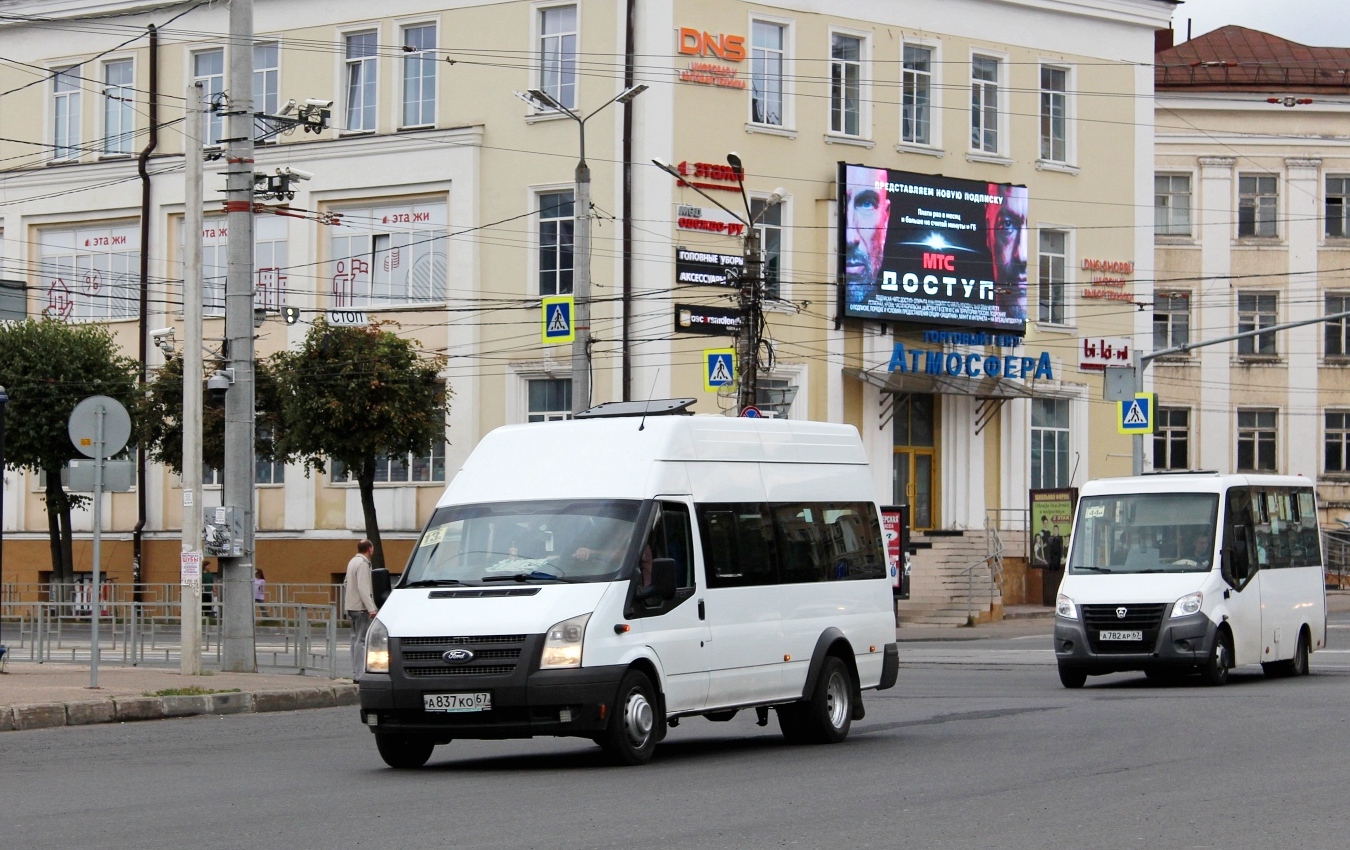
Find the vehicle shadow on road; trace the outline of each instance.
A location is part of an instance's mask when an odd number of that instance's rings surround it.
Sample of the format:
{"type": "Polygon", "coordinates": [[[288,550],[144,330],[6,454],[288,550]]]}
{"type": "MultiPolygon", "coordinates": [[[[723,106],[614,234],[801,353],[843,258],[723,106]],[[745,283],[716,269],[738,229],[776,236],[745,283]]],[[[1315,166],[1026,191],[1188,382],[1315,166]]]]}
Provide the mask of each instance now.
{"type": "MultiPolygon", "coordinates": [[[[500,757],[480,757],[458,760],[453,759],[453,742],[444,749],[446,761],[437,760],[443,750],[438,748],[423,771],[458,772],[490,772],[610,769],[615,767],[599,747],[577,741],[577,749],[561,752],[504,755],[500,757]]],[[[721,737],[685,740],[669,739],[657,746],[651,764],[656,765],[738,753],[777,749],[800,749],[787,743],[776,733],[740,738],[721,737]]]]}

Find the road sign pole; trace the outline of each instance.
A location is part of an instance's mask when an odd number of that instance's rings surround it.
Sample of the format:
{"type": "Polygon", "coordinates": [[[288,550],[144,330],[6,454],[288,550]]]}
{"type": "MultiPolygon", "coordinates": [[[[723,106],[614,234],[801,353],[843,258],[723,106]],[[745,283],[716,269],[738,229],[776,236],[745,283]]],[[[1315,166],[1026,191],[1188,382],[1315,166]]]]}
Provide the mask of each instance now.
{"type": "Polygon", "coordinates": [[[93,499],[92,574],[91,599],[91,669],[90,688],[98,688],[100,604],[100,555],[102,507],[103,474],[105,459],[104,442],[104,421],[106,413],[103,404],[98,404],[94,410],[95,425],[94,448],[95,459],[93,499]]]}
{"type": "MultiPolygon", "coordinates": [[[[1143,465],[1144,435],[1141,433],[1137,433],[1132,436],[1132,475],[1139,476],[1143,474],[1143,465]]],[[[1144,392],[1143,367],[1142,355],[1136,346],[1133,352],[1134,376],[1134,388],[1136,397],[1144,392]]],[[[1156,416],[1156,412],[1151,412],[1151,416],[1156,416]]]]}

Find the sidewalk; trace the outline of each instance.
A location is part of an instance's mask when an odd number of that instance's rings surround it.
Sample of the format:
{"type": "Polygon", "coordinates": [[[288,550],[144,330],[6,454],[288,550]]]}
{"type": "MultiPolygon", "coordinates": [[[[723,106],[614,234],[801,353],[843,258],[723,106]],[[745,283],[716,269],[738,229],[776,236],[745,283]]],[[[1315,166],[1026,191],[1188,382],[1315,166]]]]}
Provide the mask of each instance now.
{"type": "Polygon", "coordinates": [[[350,680],[287,675],[216,672],[200,676],[183,676],[175,668],[122,667],[99,664],[98,689],[90,689],[90,669],[83,665],[10,661],[0,677],[0,732],[54,727],[147,720],[205,714],[224,714],[291,710],[357,705],[357,688],[350,680]],[[157,696],[161,691],[195,689],[214,693],[157,696]]]}

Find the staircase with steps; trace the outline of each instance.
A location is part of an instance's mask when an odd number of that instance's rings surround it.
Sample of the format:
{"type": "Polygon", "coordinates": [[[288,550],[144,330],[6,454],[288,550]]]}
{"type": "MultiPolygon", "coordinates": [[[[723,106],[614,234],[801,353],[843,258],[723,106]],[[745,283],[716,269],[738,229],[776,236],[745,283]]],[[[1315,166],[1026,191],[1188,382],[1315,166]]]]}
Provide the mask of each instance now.
{"type": "Polygon", "coordinates": [[[920,533],[914,536],[913,543],[930,543],[932,548],[918,548],[912,559],[909,598],[896,601],[896,625],[966,625],[972,617],[976,623],[1002,619],[1002,596],[1000,588],[994,586],[991,605],[991,571],[998,574],[998,558],[989,558],[990,531],[980,529],[929,535],[920,533]],[[975,565],[968,579],[965,571],[975,565]]]}

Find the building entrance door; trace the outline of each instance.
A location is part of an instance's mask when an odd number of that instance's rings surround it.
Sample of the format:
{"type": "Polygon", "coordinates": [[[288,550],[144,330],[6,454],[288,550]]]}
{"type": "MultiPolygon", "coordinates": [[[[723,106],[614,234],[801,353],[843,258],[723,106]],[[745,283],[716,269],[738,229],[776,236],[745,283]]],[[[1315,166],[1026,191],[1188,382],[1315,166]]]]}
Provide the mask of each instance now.
{"type": "Polygon", "coordinates": [[[893,410],[893,496],[895,505],[910,505],[911,529],[921,532],[938,526],[935,509],[938,478],[935,468],[936,396],[924,394],[895,394],[893,410]]]}

